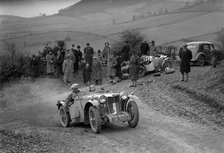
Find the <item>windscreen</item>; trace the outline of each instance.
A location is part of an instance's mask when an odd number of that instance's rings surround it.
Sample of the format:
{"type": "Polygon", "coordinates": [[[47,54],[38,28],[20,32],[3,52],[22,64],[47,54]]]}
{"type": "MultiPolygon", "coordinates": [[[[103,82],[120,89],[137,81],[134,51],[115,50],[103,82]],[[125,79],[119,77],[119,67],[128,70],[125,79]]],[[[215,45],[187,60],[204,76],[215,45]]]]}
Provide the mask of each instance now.
{"type": "Polygon", "coordinates": [[[196,44],[191,44],[187,45],[187,48],[192,52],[193,58],[194,58],[196,54],[198,49],[198,45],[196,44]]]}

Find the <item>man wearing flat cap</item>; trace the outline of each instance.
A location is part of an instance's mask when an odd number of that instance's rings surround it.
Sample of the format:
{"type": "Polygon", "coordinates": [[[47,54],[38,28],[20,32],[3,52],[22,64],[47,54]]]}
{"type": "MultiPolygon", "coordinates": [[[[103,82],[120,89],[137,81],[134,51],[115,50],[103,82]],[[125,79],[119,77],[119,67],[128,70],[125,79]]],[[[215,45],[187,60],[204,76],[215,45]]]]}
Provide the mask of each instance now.
{"type": "Polygon", "coordinates": [[[141,55],[147,55],[147,54],[149,51],[149,46],[147,42],[145,41],[147,40],[144,40],[140,47],[141,53],[141,55]]]}

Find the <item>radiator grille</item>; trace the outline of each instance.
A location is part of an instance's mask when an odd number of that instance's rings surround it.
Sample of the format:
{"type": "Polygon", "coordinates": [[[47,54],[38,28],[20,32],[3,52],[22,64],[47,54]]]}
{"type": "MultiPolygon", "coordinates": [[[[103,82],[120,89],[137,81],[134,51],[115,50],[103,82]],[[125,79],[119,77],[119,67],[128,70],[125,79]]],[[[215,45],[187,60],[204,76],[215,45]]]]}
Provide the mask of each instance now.
{"type": "Polygon", "coordinates": [[[120,112],[121,110],[121,108],[119,100],[119,95],[112,97],[108,97],[107,106],[108,104],[108,112],[111,114],[115,114],[120,112]]]}

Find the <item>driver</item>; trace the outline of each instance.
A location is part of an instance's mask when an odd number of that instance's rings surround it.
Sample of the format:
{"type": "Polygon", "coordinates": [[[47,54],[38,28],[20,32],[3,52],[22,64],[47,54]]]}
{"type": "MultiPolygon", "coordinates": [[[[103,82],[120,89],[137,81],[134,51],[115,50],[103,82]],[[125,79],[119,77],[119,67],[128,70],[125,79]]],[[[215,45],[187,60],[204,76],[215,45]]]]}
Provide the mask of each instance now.
{"type": "Polygon", "coordinates": [[[93,92],[96,91],[95,85],[90,85],[89,88],[89,92],[93,92]]]}
{"type": "Polygon", "coordinates": [[[65,101],[66,101],[66,105],[69,106],[69,104],[74,102],[75,99],[80,91],[78,90],[78,86],[80,86],[76,83],[74,84],[72,84],[71,87],[72,92],[70,93],[65,101]]]}

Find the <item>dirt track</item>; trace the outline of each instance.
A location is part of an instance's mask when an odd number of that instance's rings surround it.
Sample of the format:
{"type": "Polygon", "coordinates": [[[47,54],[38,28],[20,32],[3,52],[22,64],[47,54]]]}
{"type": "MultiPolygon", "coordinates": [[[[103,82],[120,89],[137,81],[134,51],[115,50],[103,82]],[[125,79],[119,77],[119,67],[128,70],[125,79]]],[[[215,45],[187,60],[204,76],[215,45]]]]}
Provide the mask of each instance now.
{"type": "MultiPolygon", "coordinates": [[[[205,119],[197,119],[201,117],[199,114],[195,116],[191,114],[191,107],[186,107],[182,101],[188,101],[195,102],[195,100],[180,93],[170,90],[169,86],[161,82],[161,78],[154,78],[150,75],[148,75],[139,81],[143,84],[135,88],[129,88],[130,81],[125,81],[107,88],[113,89],[118,92],[124,90],[130,92],[134,90],[139,98],[138,104],[140,112],[140,121],[138,126],[134,129],[130,128],[126,125],[107,125],[103,127],[101,134],[93,134],[89,126],[79,125],[74,125],[70,128],[62,128],[59,122],[58,113],[56,107],[56,100],[63,98],[67,94],[68,90],[64,85],[56,80],[48,79],[41,79],[34,83],[27,82],[27,80],[18,82],[16,88],[12,85],[2,91],[1,96],[3,97],[1,102],[5,104],[0,111],[0,129],[6,130],[10,130],[16,133],[21,133],[27,135],[31,135],[35,133],[44,137],[48,137],[51,141],[46,152],[123,152],[137,152],[160,153],[220,153],[224,152],[224,132],[222,128],[219,128],[205,119]],[[14,93],[12,96],[8,93],[14,93]],[[207,124],[201,124],[205,122],[207,124]]],[[[33,149],[29,152],[40,152],[38,145],[31,148],[33,149]]],[[[3,152],[8,147],[4,147],[5,144],[0,144],[0,152],[3,152]]],[[[177,73],[170,77],[175,77],[172,81],[178,83],[177,73]]],[[[200,69],[205,72],[208,68],[200,69]]],[[[193,71],[200,68],[195,67],[193,71]]]]}

